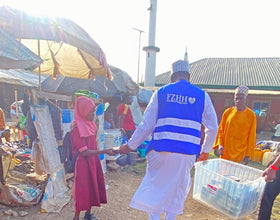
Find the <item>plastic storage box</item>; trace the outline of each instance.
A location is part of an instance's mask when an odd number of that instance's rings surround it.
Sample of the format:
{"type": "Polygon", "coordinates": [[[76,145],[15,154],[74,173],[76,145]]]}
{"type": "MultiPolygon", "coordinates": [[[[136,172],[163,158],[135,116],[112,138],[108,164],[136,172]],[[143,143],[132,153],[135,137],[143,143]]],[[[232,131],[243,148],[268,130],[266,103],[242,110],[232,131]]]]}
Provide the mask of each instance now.
{"type": "Polygon", "coordinates": [[[263,177],[261,177],[263,171],[237,163],[222,159],[211,159],[206,162],[199,162],[195,163],[195,173],[193,193],[193,198],[198,201],[234,219],[241,218],[246,216],[252,213],[256,210],[264,189],[265,181],[263,177]]]}

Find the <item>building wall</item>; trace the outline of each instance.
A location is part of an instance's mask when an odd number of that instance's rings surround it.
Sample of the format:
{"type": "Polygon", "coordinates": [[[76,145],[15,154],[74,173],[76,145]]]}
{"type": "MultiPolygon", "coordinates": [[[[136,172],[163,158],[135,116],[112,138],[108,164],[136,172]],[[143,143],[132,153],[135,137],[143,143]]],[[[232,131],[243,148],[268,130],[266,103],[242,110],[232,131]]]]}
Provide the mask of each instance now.
{"type": "Polygon", "coordinates": [[[256,105],[256,103],[263,103],[264,105],[268,104],[268,108],[266,112],[265,110],[265,114],[261,114],[257,115],[257,119],[258,127],[257,126],[258,131],[265,130],[273,130],[274,124],[273,126],[273,121],[277,121],[280,120],[280,97],[279,97],[272,95],[251,95],[248,100],[249,102],[248,106],[253,109],[256,105]]]}
{"type": "MultiPolygon", "coordinates": [[[[257,118],[257,132],[264,130],[273,130],[273,121],[277,121],[280,120],[280,97],[273,95],[263,95],[249,94],[247,98],[247,106],[256,112],[257,118]],[[259,105],[260,107],[260,112],[259,109],[259,105]]],[[[209,93],[212,101],[218,118],[218,122],[220,122],[222,117],[223,112],[228,108],[234,105],[234,93],[209,93]]]]}

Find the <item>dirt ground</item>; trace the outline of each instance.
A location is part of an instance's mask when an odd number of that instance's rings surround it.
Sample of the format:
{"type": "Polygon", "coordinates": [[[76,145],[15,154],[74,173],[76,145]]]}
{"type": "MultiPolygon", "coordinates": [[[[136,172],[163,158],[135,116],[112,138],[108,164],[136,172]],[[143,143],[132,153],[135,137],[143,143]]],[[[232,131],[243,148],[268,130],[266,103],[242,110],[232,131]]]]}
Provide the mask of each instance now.
{"type": "MultiPolygon", "coordinates": [[[[100,220],[130,220],[134,219],[139,220],[148,220],[148,216],[146,213],[130,208],[129,204],[134,193],[141,182],[144,175],[144,169],[132,167],[126,166],[116,171],[109,171],[105,173],[105,181],[108,188],[107,192],[108,204],[103,204],[101,208],[94,207],[93,211],[96,217],[100,220]]],[[[177,220],[223,220],[231,219],[214,210],[203,205],[192,198],[192,189],[185,203],[183,215],[177,217],[177,220]]],[[[4,215],[0,217],[0,219],[6,220],[9,219],[36,220],[40,219],[41,220],[70,220],[74,217],[73,199],[64,207],[60,213],[41,213],[40,204],[31,208],[10,208],[13,210],[18,211],[23,210],[28,212],[28,215],[24,217],[16,217],[4,215]]],[[[258,135],[258,140],[269,140],[272,134],[271,132],[258,135]]],[[[257,212],[251,215],[242,220],[256,219],[257,212]]],[[[0,210],[6,210],[10,207],[0,205],[0,210]]],[[[81,213],[80,219],[82,219],[84,213],[81,213]]],[[[164,219],[162,215],[160,219],[164,219]]]]}
{"type": "MultiPolygon", "coordinates": [[[[108,204],[103,204],[101,208],[94,207],[93,211],[96,217],[101,220],[133,220],[131,219],[140,220],[148,220],[148,215],[144,212],[139,211],[131,208],[129,206],[130,201],[134,193],[140,184],[143,177],[143,173],[137,174],[133,171],[131,167],[126,167],[121,170],[107,172],[105,175],[105,181],[109,188],[107,189],[108,204]]],[[[6,220],[6,219],[45,220],[71,220],[74,214],[73,210],[73,200],[71,199],[70,203],[64,207],[60,213],[40,213],[40,204],[32,208],[10,208],[15,211],[24,210],[30,213],[25,217],[0,216],[0,219],[6,220]]],[[[184,213],[183,215],[178,217],[177,220],[190,219],[198,220],[215,219],[229,219],[224,216],[192,199],[192,193],[191,191],[185,204],[184,213]]],[[[80,219],[82,219],[84,213],[81,213],[80,219]]]]}

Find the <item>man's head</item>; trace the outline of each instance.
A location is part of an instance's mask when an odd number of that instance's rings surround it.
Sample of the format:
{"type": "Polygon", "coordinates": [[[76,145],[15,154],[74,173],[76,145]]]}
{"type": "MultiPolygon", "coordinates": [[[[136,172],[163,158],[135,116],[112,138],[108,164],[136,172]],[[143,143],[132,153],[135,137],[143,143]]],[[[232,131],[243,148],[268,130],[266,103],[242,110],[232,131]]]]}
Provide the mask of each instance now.
{"type": "Polygon", "coordinates": [[[249,90],[247,86],[240,86],[236,88],[235,93],[234,99],[235,105],[238,111],[242,111],[245,110],[246,106],[246,99],[248,94],[248,90],[249,90]]]}
{"type": "Polygon", "coordinates": [[[132,101],[132,96],[130,94],[126,93],[122,95],[123,101],[123,103],[130,105],[131,105],[133,100],[132,101]]]}
{"type": "Polygon", "coordinates": [[[189,81],[190,77],[189,70],[189,63],[186,61],[182,60],[178,60],[172,64],[172,71],[171,78],[171,82],[176,82],[180,80],[185,80],[189,81]]]}
{"type": "Polygon", "coordinates": [[[110,106],[119,106],[122,102],[122,97],[119,95],[115,95],[117,96],[113,96],[109,101],[110,106]]]}

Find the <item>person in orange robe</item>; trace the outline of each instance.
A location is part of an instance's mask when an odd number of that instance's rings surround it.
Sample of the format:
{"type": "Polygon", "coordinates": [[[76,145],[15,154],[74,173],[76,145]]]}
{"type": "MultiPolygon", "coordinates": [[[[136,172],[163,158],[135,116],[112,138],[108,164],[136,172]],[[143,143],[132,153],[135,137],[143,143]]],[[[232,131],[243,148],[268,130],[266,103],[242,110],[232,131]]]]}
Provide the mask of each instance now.
{"type": "Polygon", "coordinates": [[[256,116],[254,112],[246,106],[246,98],[248,94],[248,86],[240,86],[236,88],[234,100],[235,106],[229,108],[225,110],[223,114],[221,122],[220,121],[218,132],[214,146],[221,158],[240,163],[241,162],[246,165],[249,161],[253,154],[256,138],[256,116]]]}

